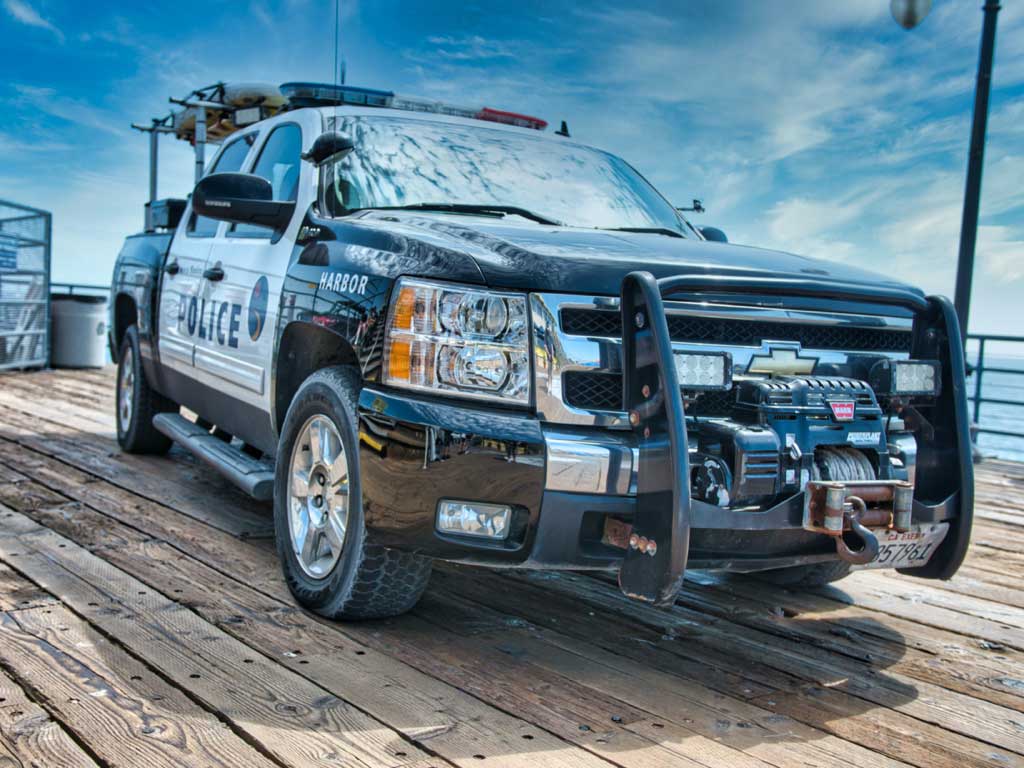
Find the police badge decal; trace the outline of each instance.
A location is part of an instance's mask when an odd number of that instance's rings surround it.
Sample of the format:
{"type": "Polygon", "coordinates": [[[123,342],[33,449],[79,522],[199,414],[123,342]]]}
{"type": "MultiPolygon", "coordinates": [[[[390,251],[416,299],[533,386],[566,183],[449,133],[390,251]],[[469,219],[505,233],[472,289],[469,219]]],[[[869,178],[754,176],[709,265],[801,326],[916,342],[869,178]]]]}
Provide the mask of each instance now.
{"type": "Polygon", "coordinates": [[[261,276],[254,285],[250,298],[248,310],[248,329],[251,340],[255,342],[260,338],[265,322],[268,303],[269,286],[266,276],[261,276]]]}

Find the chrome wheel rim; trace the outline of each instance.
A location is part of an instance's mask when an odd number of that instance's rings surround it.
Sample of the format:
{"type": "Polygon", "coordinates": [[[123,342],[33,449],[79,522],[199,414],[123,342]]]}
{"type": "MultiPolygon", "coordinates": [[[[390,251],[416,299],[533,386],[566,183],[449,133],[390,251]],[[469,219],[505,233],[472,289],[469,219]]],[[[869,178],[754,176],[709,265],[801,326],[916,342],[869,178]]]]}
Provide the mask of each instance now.
{"type": "Polygon", "coordinates": [[[119,387],[118,410],[118,418],[122,434],[126,434],[130,429],[133,410],[134,386],[135,381],[134,360],[134,352],[131,346],[127,346],[121,365],[119,387]]]}
{"type": "Polygon", "coordinates": [[[293,447],[290,461],[289,508],[289,530],[291,547],[301,568],[310,578],[321,579],[329,575],[342,554],[348,524],[349,490],[347,456],[339,433],[331,419],[323,415],[315,415],[305,422],[293,447]]]}

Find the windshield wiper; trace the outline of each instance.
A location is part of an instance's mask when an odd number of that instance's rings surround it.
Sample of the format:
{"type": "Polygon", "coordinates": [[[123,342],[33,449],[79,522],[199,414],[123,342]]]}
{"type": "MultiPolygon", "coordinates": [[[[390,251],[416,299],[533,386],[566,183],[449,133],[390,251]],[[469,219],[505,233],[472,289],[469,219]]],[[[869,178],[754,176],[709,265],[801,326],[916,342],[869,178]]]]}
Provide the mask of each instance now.
{"type": "Polygon", "coordinates": [[[520,207],[488,204],[426,203],[413,204],[396,206],[370,206],[362,208],[349,209],[349,213],[364,210],[415,210],[492,215],[516,215],[542,224],[560,226],[562,223],[520,207]]]}
{"type": "Polygon", "coordinates": [[[616,228],[599,228],[608,231],[617,231],[641,233],[646,233],[659,234],[667,236],[686,239],[684,235],[677,231],[669,228],[655,227],[650,228],[632,227],[618,227],[616,228]]]}

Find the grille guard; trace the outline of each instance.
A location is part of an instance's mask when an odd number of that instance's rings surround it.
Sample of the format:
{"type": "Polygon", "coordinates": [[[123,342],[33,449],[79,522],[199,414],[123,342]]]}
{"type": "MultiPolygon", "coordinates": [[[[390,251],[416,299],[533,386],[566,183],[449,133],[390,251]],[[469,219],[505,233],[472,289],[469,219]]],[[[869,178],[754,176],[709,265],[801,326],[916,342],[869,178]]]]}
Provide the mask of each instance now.
{"type": "MultiPolygon", "coordinates": [[[[677,293],[717,292],[862,300],[905,307],[934,321],[946,333],[945,374],[954,388],[950,417],[956,426],[955,449],[960,465],[958,517],[943,545],[926,567],[909,572],[925,578],[950,578],[962,562],[970,536],[973,508],[973,476],[967,424],[962,343],[951,305],[944,297],[925,297],[914,291],[894,286],[876,287],[869,291],[844,283],[824,285],[813,281],[741,276],[684,275],[656,280],[649,272],[632,272],[624,278],[621,290],[623,373],[623,402],[638,445],[636,512],[625,555],[619,571],[619,587],[625,595],[663,607],[672,605],[683,582],[688,558],[691,517],[687,429],[663,300],[677,293]]],[[[895,496],[896,488],[884,489],[895,496]]]]}

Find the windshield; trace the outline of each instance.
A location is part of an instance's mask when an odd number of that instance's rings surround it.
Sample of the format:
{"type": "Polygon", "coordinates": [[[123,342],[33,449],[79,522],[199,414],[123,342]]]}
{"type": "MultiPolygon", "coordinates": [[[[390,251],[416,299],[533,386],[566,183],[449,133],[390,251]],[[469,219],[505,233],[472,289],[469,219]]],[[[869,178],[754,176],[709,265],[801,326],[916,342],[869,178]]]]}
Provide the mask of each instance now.
{"type": "Polygon", "coordinates": [[[324,205],[329,215],[341,215],[354,209],[405,206],[429,203],[522,208],[536,216],[577,227],[664,229],[689,236],[687,226],[669,203],[629,165],[615,156],[569,142],[529,136],[506,130],[457,123],[386,117],[339,117],[337,130],[351,138],[356,148],[343,159],[324,168],[324,205]]]}

